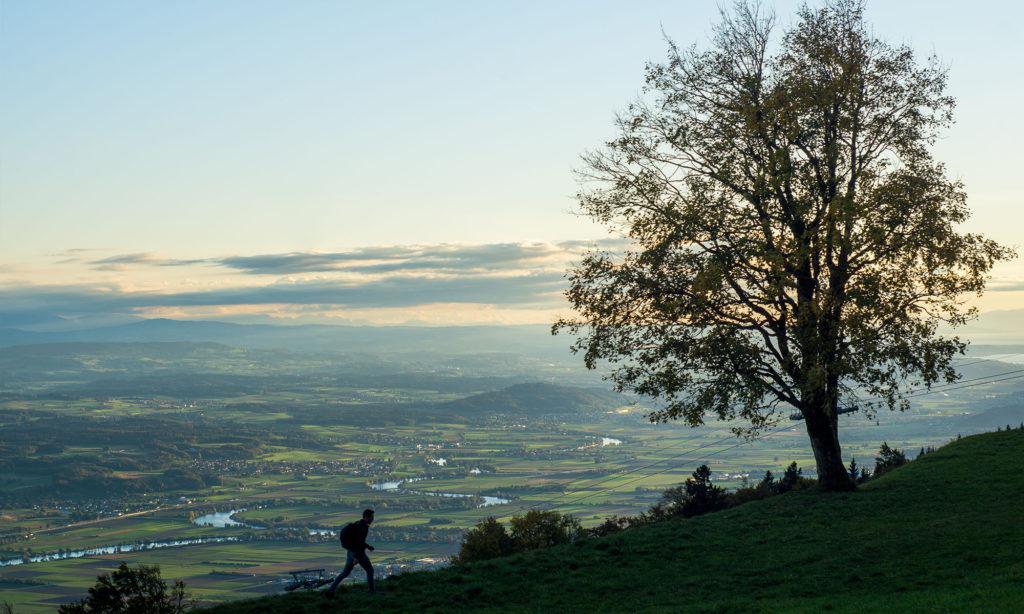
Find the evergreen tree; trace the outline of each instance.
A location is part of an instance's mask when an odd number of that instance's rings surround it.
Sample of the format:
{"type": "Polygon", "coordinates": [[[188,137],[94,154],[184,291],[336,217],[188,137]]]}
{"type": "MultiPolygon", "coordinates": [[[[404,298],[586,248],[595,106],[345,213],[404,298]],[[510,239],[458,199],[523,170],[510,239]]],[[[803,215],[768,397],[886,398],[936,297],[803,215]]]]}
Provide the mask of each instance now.
{"type": "Polygon", "coordinates": [[[728,496],[724,489],[713,484],[711,480],[711,469],[706,465],[701,465],[683,485],[666,490],[663,494],[660,507],[670,514],[691,517],[728,508],[728,496]]]}
{"type": "Polygon", "coordinates": [[[802,478],[802,469],[798,467],[797,463],[794,460],[786,469],[782,477],[778,483],[776,493],[782,494],[791,490],[799,484],[802,478]]]}
{"type": "Polygon", "coordinates": [[[887,442],[883,442],[879,452],[879,456],[875,458],[876,463],[873,476],[877,477],[908,462],[905,453],[897,448],[892,448],[888,446],[887,442]]]}

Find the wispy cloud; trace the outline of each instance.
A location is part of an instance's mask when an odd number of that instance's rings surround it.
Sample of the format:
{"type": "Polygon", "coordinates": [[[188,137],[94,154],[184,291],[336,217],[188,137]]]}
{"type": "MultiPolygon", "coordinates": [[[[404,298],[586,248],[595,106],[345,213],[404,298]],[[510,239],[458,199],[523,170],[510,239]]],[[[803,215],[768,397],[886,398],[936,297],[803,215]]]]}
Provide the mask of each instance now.
{"type": "Polygon", "coordinates": [[[94,269],[110,271],[123,270],[130,266],[185,266],[209,262],[205,259],[181,260],[164,258],[156,254],[147,252],[120,254],[88,262],[94,269]]]}
{"type": "Polygon", "coordinates": [[[1017,292],[1024,291],[1024,279],[1012,277],[994,278],[987,286],[987,291],[998,292],[1017,292]]]}
{"type": "Polygon", "coordinates": [[[374,274],[433,271],[443,273],[508,271],[562,266],[586,248],[596,245],[606,247],[620,245],[617,240],[603,240],[596,243],[580,241],[568,241],[556,243],[505,243],[474,245],[444,244],[432,245],[376,246],[333,252],[298,252],[220,257],[187,260],[166,258],[149,252],[121,254],[90,261],[90,265],[99,270],[119,270],[128,266],[172,266],[207,265],[217,266],[252,275],[286,275],[336,272],[374,274]]]}
{"type": "Polygon", "coordinates": [[[69,311],[94,312],[106,310],[121,311],[145,307],[170,306],[249,305],[271,304],[332,305],[363,307],[397,307],[436,303],[531,304],[555,301],[563,283],[562,275],[548,273],[511,276],[482,276],[435,278],[413,277],[390,277],[364,282],[344,282],[329,280],[278,282],[262,285],[184,292],[142,292],[124,291],[115,286],[93,285],[53,286],[21,286],[0,288],[0,313],[30,309],[63,309],[69,311]]]}
{"type": "MultiPolygon", "coordinates": [[[[487,307],[503,310],[549,310],[562,308],[566,266],[594,243],[569,241],[557,243],[502,243],[478,245],[417,245],[368,247],[336,252],[298,252],[189,259],[176,259],[149,252],[122,253],[103,257],[87,252],[65,253],[92,270],[125,273],[121,283],[79,283],[64,285],[10,284],[0,287],[0,326],[40,315],[65,318],[191,311],[209,313],[211,309],[252,312],[289,310],[302,313],[387,310],[393,319],[397,311],[422,309],[426,306],[465,306],[466,310],[487,307]],[[202,266],[207,286],[198,290],[183,281],[175,287],[155,268],[202,266]],[[128,285],[127,280],[155,282],[128,285]],[[208,277],[219,269],[224,277],[208,277]],[[159,291],[138,290],[161,286],[159,291]]],[[[619,247],[620,241],[599,241],[599,247],[619,247]]]]}

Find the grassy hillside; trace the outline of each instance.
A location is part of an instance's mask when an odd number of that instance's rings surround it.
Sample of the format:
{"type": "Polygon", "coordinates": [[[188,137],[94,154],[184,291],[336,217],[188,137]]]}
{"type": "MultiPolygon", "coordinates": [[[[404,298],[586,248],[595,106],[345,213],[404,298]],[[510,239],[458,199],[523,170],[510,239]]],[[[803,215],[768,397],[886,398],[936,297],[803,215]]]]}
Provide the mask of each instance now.
{"type": "Polygon", "coordinates": [[[630,611],[645,610],[710,612],[785,611],[1022,611],[1024,601],[1024,430],[967,437],[864,486],[857,494],[798,492],[690,520],[672,521],[561,547],[435,572],[406,574],[381,583],[381,593],[371,598],[360,583],[341,591],[333,601],[314,592],[226,604],[215,609],[215,613],[487,610],[582,611],[630,611]]]}

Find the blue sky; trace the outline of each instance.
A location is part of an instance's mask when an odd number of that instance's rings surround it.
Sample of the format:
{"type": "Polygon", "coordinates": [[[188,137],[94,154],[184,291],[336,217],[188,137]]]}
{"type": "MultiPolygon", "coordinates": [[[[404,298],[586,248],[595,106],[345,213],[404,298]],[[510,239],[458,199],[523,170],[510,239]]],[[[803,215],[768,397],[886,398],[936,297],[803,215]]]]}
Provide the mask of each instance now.
{"type": "MultiPolygon", "coordinates": [[[[541,321],[559,308],[546,280],[580,249],[576,242],[606,237],[604,231],[571,214],[578,154],[612,136],[611,117],[640,92],[644,62],[664,57],[661,28],[681,43],[704,42],[718,11],[715,1],[587,2],[73,2],[5,0],[0,6],[0,285],[8,300],[28,300],[36,313],[70,314],[77,303],[80,311],[99,292],[118,313],[183,317],[322,317],[347,322],[541,321]],[[407,299],[386,303],[371,298],[385,280],[348,270],[243,270],[228,264],[257,256],[272,259],[315,253],[344,254],[378,267],[403,263],[407,299]],[[366,300],[322,310],[262,302],[196,306],[183,299],[162,302],[152,296],[224,292],[236,297],[266,286],[283,301],[281,286],[335,283],[339,301],[366,285],[366,300]],[[515,269],[496,260],[444,269],[457,279],[439,300],[414,272],[425,270],[438,249],[496,257],[512,248],[525,254],[515,269]],[[487,290],[467,288],[484,277],[503,284],[502,297],[522,283],[523,299],[486,302],[487,290]],[[367,250],[387,248],[405,259],[367,260],[367,250]],[[110,297],[134,294],[148,298],[109,303],[110,297]]],[[[1024,56],[1024,9],[1014,2],[877,2],[869,3],[869,17],[882,37],[910,43],[924,54],[935,50],[951,67],[951,91],[959,100],[958,123],[937,146],[937,154],[968,187],[976,217],[970,227],[1019,247],[1024,229],[1019,176],[1024,56]]],[[[1018,261],[996,271],[1001,289],[982,302],[985,309],[1024,307],[1024,274],[1018,261]]],[[[790,19],[795,2],[775,3],[782,25],[790,19]]]]}

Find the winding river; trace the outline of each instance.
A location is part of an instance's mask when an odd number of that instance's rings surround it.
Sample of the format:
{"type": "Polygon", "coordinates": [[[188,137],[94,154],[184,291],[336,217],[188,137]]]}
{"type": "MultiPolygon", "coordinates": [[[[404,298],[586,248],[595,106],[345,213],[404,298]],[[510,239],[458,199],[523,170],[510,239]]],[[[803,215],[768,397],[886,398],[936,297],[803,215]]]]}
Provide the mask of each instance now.
{"type": "MultiPolygon", "coordinates": [[[[101,555],[107,555],[167,548],[185,547],[195,545],[238,541],[239,537],[229,536],[209,537],[187,538],[132,544],[109,545],[85,549],[64,551],[23,557],[0,559],[0,567],[7,567],[11,566],[101,555]]],[[[195,517],[192,522],[195,526],[221,528],[247,528],[259,530],[266,528],[234,519],[235,514],[245,510],[238,509],[222,512],[213,512],[195,517]]],[[[421,481],[426,478],[420,477],[374,483],[370,485],[371,489],[379,491],[392,491],[403,490],[411,494],[452,498],[466,498],[476,496],[471,494],[431,491],[408,490],[401,488],[405,484],[421,481]]],[[[510,499],[484,495],[478,495],[483,501],[476,507],[481,508],[510,503],[510,499]]],[[[304,528],[311,535],[330,535],[336,532],[334,529],[304,528]]],[[[286,529],[299,527],[280,527],[286,529]]]]}
{"type": "Polygon", "coordinates": [[[452,498],[465,498],[478,496],[484,501],[476,507],[480,508],[511,503],[510,499],[492,496],[434,491],[428,491],[410,490],[402,489],[403,484],[424,480],[426,478],[408,478],[408,479],[379,482],[370,484],[371,489],[378,491],[392,491],[403,490],[411,494],[452,498]]]}
{"type": "Polygon", "coordinates": [[[114,554],[168,548],[183,547],[201,544],[238,541],[238,537],[208,537],[181,539],[151,542],[139,544],[128,544],[105,546],[86,549],[67,551],[30,556],[26,558],[13,558],[0,560],[0,567],[5,567],[24,564],[78,558],[89,556],[114,554]]]}

